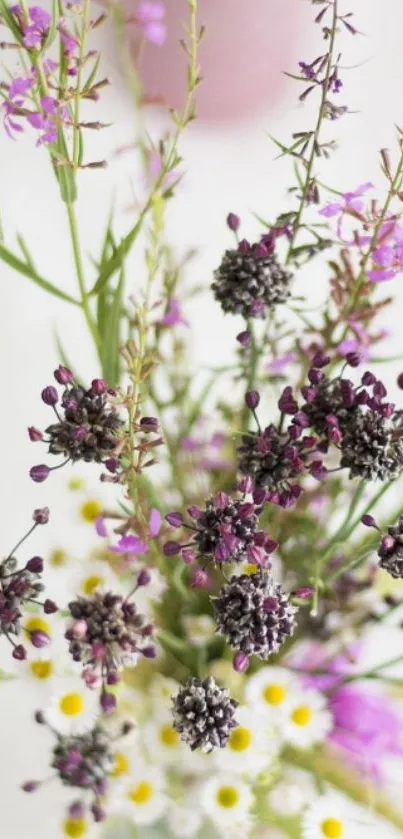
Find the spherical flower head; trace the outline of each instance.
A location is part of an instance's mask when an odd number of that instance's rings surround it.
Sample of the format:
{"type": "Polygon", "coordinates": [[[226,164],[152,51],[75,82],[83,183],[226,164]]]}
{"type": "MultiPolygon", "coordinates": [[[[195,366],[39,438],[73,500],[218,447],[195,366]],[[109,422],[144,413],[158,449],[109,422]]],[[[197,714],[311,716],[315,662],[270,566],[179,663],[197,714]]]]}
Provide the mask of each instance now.
{"type": "Polygon", "coordinates": [[[302,435],[302,429],[293,422],[286,431],[281,432],[272,424],[257,433],[249,432],[241,437],[241,445],[238,449],[238,467],[243,474],[252,476],[258,488],[268,488],[267,500],[285,507],[292,505],[298,498],[302,491],[298,483],[293,482],[298,479],[307,471],[310,464],[310,458],[316,442],[316,438],[302,435]],[[292,440],[294,431],[299,433],[292,440]]]}
{"type": "Polygon", "coordinates": [[[215,613],[217,632],[221,634],[232,649],[248,656],[254,655],[266,661],[272,653],[277,653],[284,641],[293,634],[295,627],[295,614],[297,610],[290,602],[288,596],[279,584],[275,584],[270,574],[261,569],[257,573],[250,575],[233,576],[221,590],[218,597],[213,601],[215,613]]]}
{"type": "Polygon", "coordinates": [[[278,261],[273,249],[262,243],[251,245],[243,240],[237,249],[227,250],[220,265],[214,273],[214,279],[211,287],[215,298],[220,304],[225,313],[240,314],[246,318],[255,317],[264,317],[279,304],[286,302],[291,293],[292,274],[282,267],[278,261]]]}
{"type": "Polygon", "coordinates": [[[388,528],[387,533],[382,536],[381,543],[378,552],[380,559],[380,566],[388,572],[393,577],[397,579],[403,579],[403,517],[400,517],[398,524],[388,528]]]}
{"type": "MultiPolygon", "coordinates": [[[[216,563],[245,561],[266,566],[270,564],[269,556],[278,546],[266,533],[258,530],[258,520],[262,510],[261,502],[256,503],[252,495],[250,499],[250,487],[242,487],[238,496],[232,497],[223,492],[219,492],[206,501],[204,509],[193,507],[188,507],[188,513],[193,521],[190,528],[193,534],[192,541],[182,546],[179,542],[167,542],[164,548],[165,555],[174,555],[191,548],[198,556],[211,559],[216,563]]],[[[177,528],[181,521],[178,514],[169,513],[169,519],[177,528]]],[[[251,487],[253,487],[253,481],[249,480],[251,487]]]]}
{"type": "Polygon", "coordinates": [[[238,703],[230,697],[228,690],[220,688],[212,676],[203,680],[191,676],[187,682],[173,699],[173,724],[175,729],[181,736],[182,740],[190,746],[191,750],[200,749],[207,753],[211,752],[216,749],[225,747],[232,731],[237,725],[235,714],[238,703]]]}
{"type": "MultiPolygon", "coordinates": [[[[8,557],[0,563],[0,636],[4,635],[9,639],[19,635],[21,630],[21,618],[26,605],[33,601],[37,601],[45,588],[40,578],[43,568],[43,560],[39,557],[33,557],[24,569],[19,569],[16,559],[12,557],[8,557]]],[[[14,645],[14,658],[23,660],[26,656],[24,647],[20,645],[14,645]]],[[[34,639],[37,646],[41,646],[45,638],[35,634],[34,639]]]]}
{"type": "Polygon", "coordinates": [[[390,418],[377,411],[371,411],[358,410],[351,418],[347,426],[344,430],[341,445],[341,467],[349,469],[349,478],[361,477],[365,480],[373,481],[378,480],[387,481],[396,479],[403,472],[403,443],[401,421],[398,415],[390,418]]]}
{"type": "Polygon", "coordinates": [[[150,636],[152,629],[147,618],[138,612],[135,604],[124,598],[111,592],[103,592],[96,590],[91,596],[85,597],[80,596],[69,604],[70,614],[73,620],[66,633],[66,637],[69,641],[69,651],[74,661],[83,663],[84,667],[99,671],[108,678],[119,671],[128,663],[135,664],[139,653],[149,658],[154,649],[150,644],[150,636]],[[76,632],[77,625],[83,627],[85,623],[85,631],[76,632]]]}
{"type": "Polygon", "coordinates": [[[53,750],[51,766],[57,771],[59,777],[63,784],[72,787],[97,791],[100,786],[106,782],[114,767],[113,745],[109,734],[100,727],[96,726],[92,730],[81,735],[63,737],[59,737],[53,750]]]}

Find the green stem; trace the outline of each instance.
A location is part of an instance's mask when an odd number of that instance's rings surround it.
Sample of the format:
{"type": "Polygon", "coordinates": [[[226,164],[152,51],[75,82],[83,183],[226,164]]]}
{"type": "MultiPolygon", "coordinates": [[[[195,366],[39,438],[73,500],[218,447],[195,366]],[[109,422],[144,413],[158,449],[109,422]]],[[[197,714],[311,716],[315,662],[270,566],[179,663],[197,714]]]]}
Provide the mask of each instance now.
{"type": "Polygon", "coordinates": [[[84,273],[75,212],[73,202],[66,202],[69,225],[72,246],[77,279],[80,295],[81,305],[86,322],[94,342],[97,352],[99,352],[100,346],[100,339],[96,325],[90,307],[85,285],[84,273]]]}
{"type": "Polygon", "coordinates": [[[76,88],[75,92],[73,138],[73,162],[75,167],[79,166],[80,144],[80,130],[79,126],[80,118],[81,92],[81,85],[83,64],[85,53],[88,29],[89,13],[89,9],[90,5],[89,0],[84,0],[82,12],[82,23],[80,43],[78,58],[78,68],[76,88]]]}
{"type": "Polygon", "coordinates": [[[325,117],[327,94],[328,96],[329,81],[333,63],[337,27],[338,11],[338,0],[333,0],[333,9],[332,24],[330,30],[329,41],[329,45],[327,57],[325,78],[322,84],[322,88],[320,106],[316,126],[312,138],[312,144],[309,158],[306,167],[305,179],[298,211],[296,219],[293,225],[293,230],[287,254],[286,263],[289,263],[292,257],[295,240],[301,226],[302,218],[307,201],[312,175],[313,167],[317,153],[317,148],[323,121],[325,117]]]}

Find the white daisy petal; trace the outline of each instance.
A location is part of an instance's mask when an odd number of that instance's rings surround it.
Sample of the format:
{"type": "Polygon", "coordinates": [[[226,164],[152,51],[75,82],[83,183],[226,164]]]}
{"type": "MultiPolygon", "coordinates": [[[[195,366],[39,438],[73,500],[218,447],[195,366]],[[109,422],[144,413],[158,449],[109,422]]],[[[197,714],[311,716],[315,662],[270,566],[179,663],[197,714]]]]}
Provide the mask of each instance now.
{"type": "Polygon", "coordinates": [[[205,814],[217,825],[232,825],[240,821],[244,822],[253,803],[253,796],[249,785],[240,780],[238,776],[221,773],[220,775],[212,778],[205,783],[201,789],[200,804],[205,814]]]}
{"type": "Polygon", "coordinates": [[[266,717],[258,714],[251,707],[242,706],[237,709],[237,718],[238,726],[231,733],[227,746],[215,753],[215,759],[219,766],[228,771],[242,774],[253,777],[271,765],[278,752],[278,743],[266,717]]]}
{"type": "Polygon", "coordinates": [[[351,814],[348,813],[344,800],[339,796],[335,796],[330,792],[315,801],[306,811],[302,820],[302,839],[356,839],[357,825],[351,814]]]}
{"type": "Polygon", "coordinates": [[[274,720],[278,720],[287,706],[292,696],[299,688],[299,683],[294,675],[287,668],[266,666],[261,669],[247,680],[245,694],[247,702],[258,711],[274,720]]]}
{"type": "Polygon", "coordinates": [[[56,679],[54,690],[50,706],[45,712],[46,721],[57,731],[62,734],[69,735],[79,734],[91,729],[99,715],[99,698],[97,693],[89,690],[81,679],[73,677],[69,679],[56,679]]]}
{"type": "Polygon", "coordinates": [[[165,794],[165,777],[162,771],[155,766],[137,763],[135,770],[125,781],[120,791],[120,799],[116,799],[116,806],[119,813],[126,815],[137,825],[150,825],[159,821],[167,810],[168,800],[165,794]]]}
{"type": "Polygon", "coordinates": [[[141,740],[148,754],[150,760],[156,763],[171,764],[187,758],[188,754],[188,749],[181,740],[180,736],[173,727],[172,720],[172,715],[168,711],[161,713],[155,717],[147,724],[142,727],[141,732],[141,740]]]}
{"type": "Polygon", "coordinates": [[[287,716],[283,723],[282,734],[284,741],[298,748],[308,749],[313,745],[323,741],[332,729],[333,723],[332,715],[328,709],[325,697],[317,691],[311,690],[301,691],[295,694],[287,707],[287,716]]]}

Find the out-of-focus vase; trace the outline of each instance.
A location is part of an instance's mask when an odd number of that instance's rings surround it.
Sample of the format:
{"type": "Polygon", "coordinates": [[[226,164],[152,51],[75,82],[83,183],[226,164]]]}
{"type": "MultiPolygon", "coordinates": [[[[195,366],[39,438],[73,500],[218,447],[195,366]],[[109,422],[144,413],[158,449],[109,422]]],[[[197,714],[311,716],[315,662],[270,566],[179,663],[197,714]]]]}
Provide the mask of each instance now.
{"type": "MultiPolygon", "coordinates": [[[[215,121],[244,120],[263,108],[267,110],[276,105],[282,96],[285,79],[282,71],[297,69],[298,51],[306,10],[301,0],[199,0],[199,23],[206,26],[206,35],[200,49],[201,73],[204,79],[198,94],[198,114],[201,119],[215,121]]],[[[188,17],[187,0],[166,0],[167,39],[162,47],[148,45],[142,61],[141,69],[149,95],[162,95],[167,102],[177,107],[182,102],[186,75],[186,56],[178,41],[183,35],[183,23],[188,17]]],[[[133,0],[127,0],[129,10],[134,11],[136,4],[133,0]]]]}

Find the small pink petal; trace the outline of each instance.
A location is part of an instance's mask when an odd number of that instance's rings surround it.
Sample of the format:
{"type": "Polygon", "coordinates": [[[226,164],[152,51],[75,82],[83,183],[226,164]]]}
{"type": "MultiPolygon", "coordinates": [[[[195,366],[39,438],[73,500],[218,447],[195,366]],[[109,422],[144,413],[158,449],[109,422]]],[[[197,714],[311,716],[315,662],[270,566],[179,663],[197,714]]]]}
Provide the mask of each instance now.
{"type": "Polygon", "coordinates": [[[161,526],[162,518],[160,513],[158,509],[152,508],[149,523],[149,530],[150,536],[154,537],[158,535],[161,526]]]}
{"type": "Polygon", "coordinates": [[[100,537],[105,538],[108,536],[107,528],[106,527],[105,518],[102,516],[98,516],[95,523],[95,528],[97,533],[100,537]]]}

